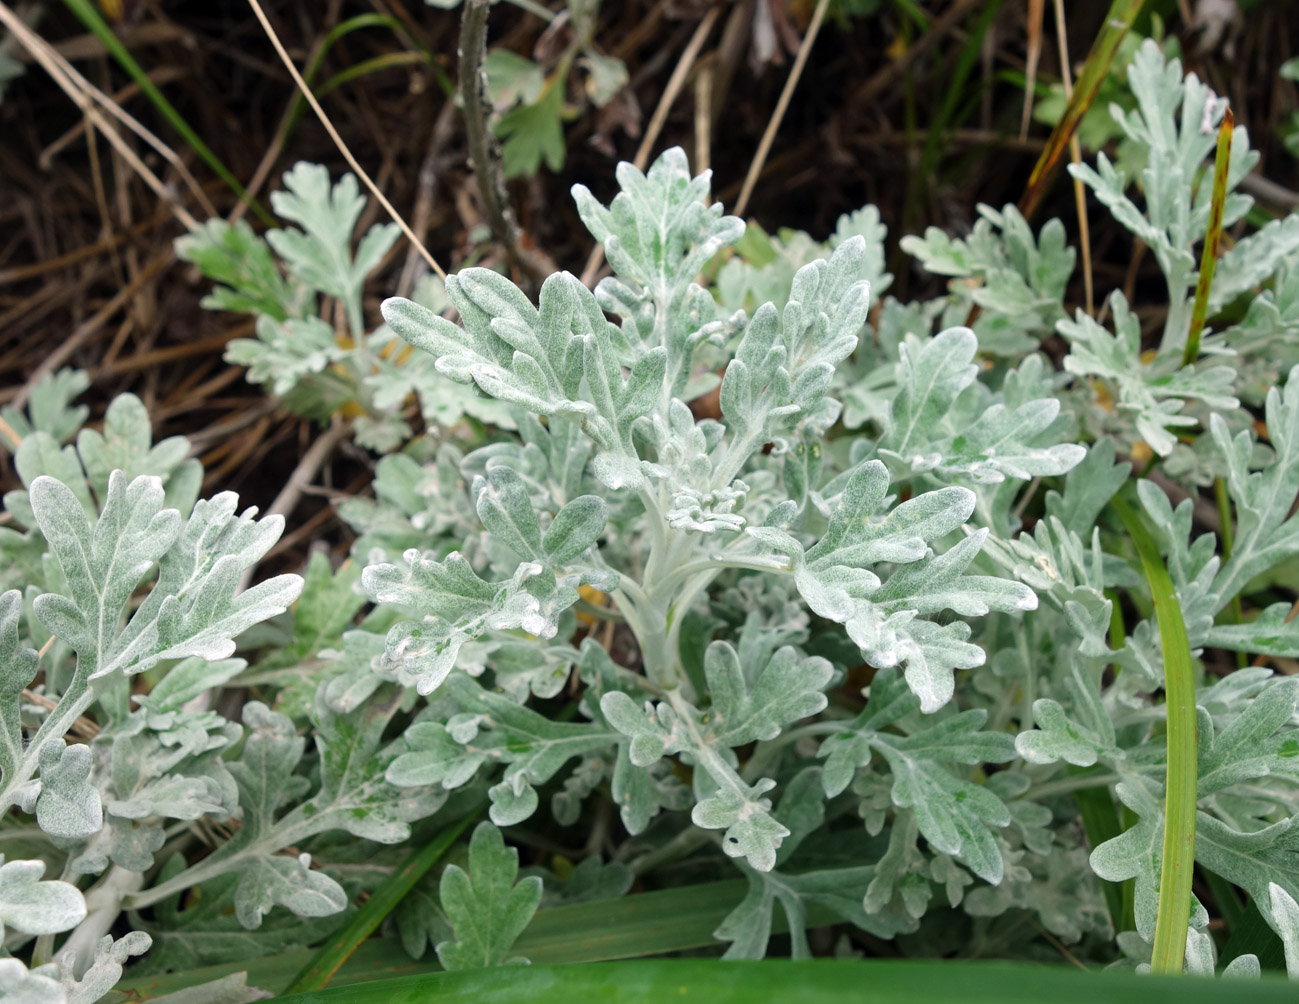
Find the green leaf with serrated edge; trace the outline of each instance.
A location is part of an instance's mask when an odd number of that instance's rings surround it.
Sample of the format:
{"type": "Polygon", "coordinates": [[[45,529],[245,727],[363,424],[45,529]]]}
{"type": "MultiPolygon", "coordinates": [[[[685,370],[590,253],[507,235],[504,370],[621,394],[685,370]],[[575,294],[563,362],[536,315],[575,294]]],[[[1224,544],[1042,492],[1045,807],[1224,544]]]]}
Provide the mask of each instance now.
{"type": "Polygon", "coordinates": [[[64,746],[61,739],[39,747],[40,779],[38,792],[34,798],[29,795],[21,801],[24,811],[34,812],[41,829],[52,836],[71,840],[84,839],[97,832],[102,825],[103,816],[100,792],[89,780],[93,765],[90,747],[83,745],[64,746]]]}
{"type": "MultiPolygon", "coordinates": [[[[296,831],[277,829],[281,809],[304,795],[310,782],[294,773],[304,749],[304,740],[296,735],[292,721],[254,701],[244,706],[243,717],[247,733],[241,757],[226,764],[238,787],[243,824],[237,835],[192,869],[156,886],[137,898],[137,905],[149,905],[203,878],[234,872],[239,875],[233,898],[234,913],[244,928],[256,928],[275,905],[283,906],[299,916],[322,917],[342,911],[348,902],[342,887],[324,872],[313,870],[309,853],[291,857],[275,853],[299,836],[304,837],[315,831],[309,825],[296,831]]],[[[316,829],[329,826],[328,817],[316,829]]]]}
{"type": "Polygon", "coordinates": [[[541,879],[533,877],[516,882],[518,871],[518,851],[506,847],[498,829],[490,823],[480,823],[470,839],[468,873],[453,863],[444,870],[440,886],[442,906],[453,928],[456,940],[443,942],[436,946],[437,955],[445,968],[451,971],[495,966],[506,962],[527,960],[507,958],[510,949],[537,909],[542,889],[541,879]]]}
{"type": "Polygon", "coordinates": [[[1292,727],[1294,715],[1299,705],[1299,679],[1280,679],[1265,687],[1229,725],[1220,731],[1214,729],[1212,719],[1202,716],[1199,730],[1198,797],[1203,798],[1232,785],[1265,776],[1299,777],[1299,729],[1292,727]]]}
{"type": "Polygon", "coordinates": [[[1062,492],[1048,491],[1045,497],[1046,513],[1060,519],[1065,527],[1083,537],[1087,536],[1095,525],[1101,512],[1126,481],[1132,469],[1131,463],[1115,463],[1117,448],[1113,439],[1103,438],[1090,445],[1085,457],[1066,475],[1062,492]]]}
{"type": "Polygon", "coordinates": [[[972,362],[978,343],[970,329],[954,328],[943,332],[927,343],[911,338],[900,349],[899,377],[900,389],[890,408],[885,436],[881,440],[881,445],[903,458],[909,458],[912,452],[922,441],[923,432],[936,424],[962,390],[974,381],[977,369],[972,362]]]}
{"type": "Polygon", "coordinates": [[[264,239],[256,235],[245,220],[232,224],[220,219],[213,219],[175,241],[176,254],[182,260],[192,263],[208,278],[219,284],[202,302],[204,308],[248,313],[278,320],[310,314],[310,292],[298,285],[285,282],[264,239]]]}
{"type": "Polygon", "coordinates": [[[1237,595],[1250,579],[1272,565],[1299,552],[1299,515],[1291,515],[1289,503],[1282,500],[1289,493],[1291,500],[1299,489],[1299,366],[1290,370],[1283,389],[1273,388],[1268,391],[1265,412],[1268,431],[1276,456],[1262,473],[1250,473],[1251,434],[1243,431],[1232,438],[1223,419],[1215,415],[1209,421],[1214,443],[1227,459],[1227,485],[1236,509],[1236,533],[1232,552],[1213,582],[1213,591],[1220,607],[1237,595]]]}
{"type": "Polygon", "coordinates": [[[190,450],[190,443],[183,436],[174,436],[152,445],[151,421],[143,403],[135,395],[123,394],[115,398],[107,410],[102,434],[90,428],[82,430],[77,439],[77,448],[92,488],[103,505],[111,470],[121,470],[130,480],[145,474],[161,478],[167,487],[166,504],[187,514],[192,507],[198,486],[195,475],[199,468],[197,461],[186,459],[190,450]],[[194,494],[177,498],[179,481],[193,481],[194,494]]]}
{"type": "MultiPolygon", "coordinates": [[[[286,992],[291,993],[323,987],[362,942],[374,932],[388,915],[401,908],[422,876],[442,857],[472,820],[481,811],[481,807],[470,812],[460,821],[440,831],[433,840],[410,856],[379,886],[353,918],[341,929],[334,932],[292,982],[286,992]]],[[[406,929],[403,923],[403,940],[406,941],[406,929]]],[[[423,954],[423,944],[415,955],[423,954]]]]}
{"type": "Polygon", "coordinates": [[[788,302],[780,313],[769,303],[758,309],[749,323],[723,378],[719,401],[730,435],[746,445],[749,451],[801,417],[824,429],[838,416],[838,405],[824,399],[835,367],[852,353],[869,306],[869,287],[859,277],[865,252],[865,240],[853,237],[838,247],[829,259],[808,263],[795,274],[788,302]]]}
{"type": "MultiPolygon", "coordinates": [[[[498,825],[514,825],[529,817],[538,805],[534,786],[550,780],[570,759],[592,753],[609,752],[619,738],[613,731],[599,725],[554,722],[538,713],[482,688],[464,677],[456,677],[452,684],[453,692],[464,709],[482,715],[481,730],[470,741],[474,750],[507,765],[501,783],[491,789],[492,806],[491,817],[498,825]]],[[[448,779],[467,778],[468,760],[456,771],[457,777],[444,776],[440,781],[446,787],[448,779]]]]}
{"type": "Polygon", "coordinates": [[[495,105],[512,105],[519,101],[526,103],[534,102],[540,94],[544,81],[544,73],[537,64],[505,48],[493,48],[485,57],[482,67],[487,79],[487,93],[495,105]]]}
{"type": "MultiPolygon", "coordinates": [[[[750,885],[748,894],[715,932],[720,940],[733,942],[724,957],[730,959],[755,959],[764,957],[772,931],[775,905],[779,903],[788,923],[791,939],[791,953],[794,958],[807,958],[811,956],[805,933],[809,909],[819,907],[881,937],[890,937],[912,927],[892,914],[868,914],[863,907],[864,894],[875,870],[867,866],[790,873],[779,870],[764,872],[743,868],[750,885]]],[[[787,861],[805,837],[823,823],[825,815],[820,772],[816,767],[802,770],[786,787],[775,815],[791,831],[777,855],[780,863],[787,861]]]]}
{"type": "Polygon", "coordinates": [[[72,972],[65,969],[62,980],[67,996],[67,1004],[95,1004],[117,984],[129,959],[143,954],[149,950],[152,941],[148,934],[138,931],[131,931],[119,940],[107,934],[99,940],[88,968],[79,977],[74,977],[72,972]]]}
{"type": "Polygon", "coordinates": [[[1135,918],[1138,932],[1147,942],[1153,937],[1162,854],[1164,821],[1162,811],[1156,799],[1159,789],[1152,790],[1144,780],[1133,779],[1123,781],[1116,785],[1115,792],[1121,802],[1137,814],[1139,820],[1120,835],[1093,849],[1090,858],[1091,868],[1102,878],[1116,883],[1135,878],[1135,918]]]}
{"type": "Polygon", "coordinates": [[[242,754],[238,760],[230,762],[228,766],[239,787],[240,804],[243,811],[241,842],[253,840],[270,830],[274,823],[279,809],[293,798],[302,794],[307,785],[306,780],[293,774],[305,750],[305,741],[298,736],[291,720],[254,701],[244,706],[243,721],[247,731],[242,754]]]}
{"type": "Polygon", "coordinates": [[[333,572],[328,556],[322,551],[313,551],[303,577],[303,589],[293,609],[294,621],[294,640],[292,648],[296,657],[305,658],[340,639],[344,631],[351,627],[355,616],[365,604],[365,598],[354,589],[361,577],[362,564],[349,560],[333,572]]]}
{"type": "Polygon", "coordinates": [[[1273,882],[1293,897],[1299,897],[1299,831],[1296,827],[1296,817],[1291,817],[1252,832],[1241,832],[1202,811],[1197,814],[1196,861],[1248,893],[1274,929],[1280,930],[1272,909],[1269,887],[1273,882]]]}
{"type": "Polygon", "coordinates": [[[1038,443],[1060,412],[1060,401],[1052,397],[1023,401],[1012,408],[1003,403],[990,404],[973,422],[950,421],[953,403],[974,380],[973,359],[979,344],[972,331],[955,327],[925,342],[911,335],[899,350],[898,389],[878,450],[905,474],[935,471],[948,477],[966,476],[977,482],[999,482],[1011,477],[1025,481],[1041,475],[1063,474],[1083,459],[1083,448],[1071,443],[1038,443]]]}
{"type": "MultiPolygon", "coordinates": [[[[218,975],[211,970],[224,964],[243,969],[255,967],[260,959],[301,950],[330,933],[338,924],[338,916],[310,918],[282,914],[255,930],[246,929],[235,915],[234,896],[240,878],[233,873],[203,882],[201,897],[189,897],[183,893],[153,904],[149,921],[133,911],[132,926],[148,933],[154,941],[149,955],[132,966],[131,979],[165,981],[165,974],[197,972],[206,976],[218,975]]],[[[184,858],[168,857],[158,874],[159,880],[171,879],[185,870],[184,858]]],[[[284,986],[292,974],[286,973],[284,986]]]]}
{"type": "MultiPolygon", "coordinates": [[[[11,405],[0,408],[0,418],[21,442],[39,430],[60,444],[69,440],[82,425],[90,412],[86,405],[72,406],[71,402],[91,385],[86,371],[63,368],[53,373],[44,373],[37,379],[30,396],[26,415],[11,405]]],[[[0,428],[0,443],[12,453],[20,446],[6,431],[0,428]]]]}
{"type": "Polygon", "coordinates": [[[260,925],[264,916],[275,906],[282,906],[299,916],[323,917],[339,913],[347,906],[347,898],[341,886],[326,874],[310,869],[310,855],[303,854],[296,858],[279,855],[263,855],[251,856],[240,864],[241,878],[235,894],[234,905],[235,913],[241,924],[250,929],[260,925]]]}
{"type": "Polygon", "coordinates": [[[400,232],[396,224],[374,225],[361,239],[353,254],[352,241],[353,231],[366,203],[355,177],[349,174],[331,187],[327,168],[302,162],[283,176],[286,191],[272,192],[271,201],[276,213],[302,227],[268,231],[267,240],[297,278],[307,285],[342,300],[346,306],[354,340],[364,337],[361,309],[361,291],[365,279],[396,240],[400,232]]]}
{"type": "Polygon", "coordinates": [[[917,616],[951,609],[971,617],[993,610],[1018,611],[1036,608],[1036,597],[1026,586],[991,577],[962,575],[983,543],[986,531],[976,532],[944,555],[934,556],[925,541],[939,538],[961,525],[974,509],[974,493],[954,486],[919,495],[892,509],[881,521],[873,518],[883,503],[890,479],[883,463],[873,460],[858,467],[848,480],[821,539],[807,551],[787,533],[769,528],[748,528],[749,535],[790,558],[797,588],[814,612],[843,624],[870,663],[883,667],[905,663],[908,683],[920,697],[925,711],[935,711],[949,700],[954,690],[952,669],[982,665],[983,652],[967,642],[969,626],[961,622],[941,626],[917,616]],[[886,561],[903,566],[884,584],[868,566],[886,561]]]}
{"type": "Polygon", "coordinates": [[[1213,625],[1208,632],[1204,642],[1209,647],[1274,656],[1293,657],[1299,650],[1299,622],[1288,616],[1293,605],[1286,603],[1277,603],[1267,607],[1253,619],[1241,624],[1213,625]]]}
{"type": "Polygon", "coordinates": [[[268,315],[260,315],[256,323],[257,339],[234,339],[226,345],[225,360],[231,364],[248,367],[247,379],[253,383],[268,384],[272,393],[283,398],[310,376],[324,372],[333,364],[345,358],[348,353],[338,342],[333,328],[317,317],[276,319],[268,315]]]}
{"type": "MultiPolygon", "coordinates": [[[[44,475],[62,481],[80,501],[88,517],[93,518],[104,505],[111,470],[122,469],[131,479],[144,474],[160,478],[165,488],[165,505],[187,515],[193,506],[200,487],[202,468],[197,460],[187,458],[191,446],[184,437],[174,436],[153,445],[151,423],[144,405],[132,394],[121,394],[109,404],[102,432],[83,428],[77,438],[77,446],[59,448],[57,438],[39,428],[25,437],[15,456],[15,465],[24,484],[29,489],[37,477],[44,475]]],[[[5,505],[23,525],[34,525],[27,491],[14,491],[5,495],[5,505]]]]}
{"type": "Polygon", "coordinates": [[[558,171],[562,168],[566,151],[561,123],[565,90],[561,79],[557,75],[543,85],[538,96],[533,101],[519,105],[502,116],[495,128],[495,132],[502,140],[502,167],[506,178],[537,174],[543,160],[551,171],[558,171]]]}
{"type": "Polygon", "coordinates": [[[141,672],[161,659],[200,655],[208,659],[223,659],[234,651],[233,637],[253,624],[283,611],[298,595],[302,581],[294,575],[278,576],[235,596],[240,571],[261,558],[279,536],[284,521],[275,515],[259,522],[233,514],[237,499],[229,493],[198,503],[189,519],[183,522],[175,510],[163,509],[163,490],[159,479],[141,475],[128,485],[124,475],[116,471],[110,476],[102,515],[92,527],[72,492],[60,482],[43,477],[32,483],[32,502],[40,528],[63,569],[70,595],[44,594],[36,599],[36,611],[48,628],[79,652],[78,673],[92,680],[116,671],[141,672]],[[159,569],[157,583],[120,633],[115,628],[130,595],[155,562],[159,569]]]}
{"type": "Polygon", "coordinates": [[[436,811],[446,799],[440,789],[399,790],[387,777],[387,767],[395,760],[392,748],[380,749],[383,732],[401,704],[401,695],[391,685],[379,691],[356,710],[346,715],[335,713],[319,691],[312,718],[316,729],[316,744],[320,757],[320,788],[300,810],[318,832],[337,827],[365,840],[386,844],[398,843],[410,837],[410,823],[436,811]]]}
{"type": "Polygon", "coordinates": [[[816,657],[802,658],[791,646],[778,649],[763,668],[749,670],[755,682],[751,689],[746,683],[738,652],[728,643],[720,641],[710,644],[705,655],[705,670],[712,706],[706,722],[712,742],[736,748],[752,741],[775,738],[786,723],[815,715],[825,708],[827,700],[822,691],[833,675],[833,668],[827,660],[816,657]]]}
{"type": "Polygon", "coordinates": [[[1072,321],[1062,320],[1057,329],[1070,343],[1071,351],[1064,361],[1065,370],[1080,376],[1098,377],[1108,382],[1118,413],[1132,418],[1136,434],[1161,456],[1167,456],[1176,444],[1175,430],[1199,424],[1197,418],[1184,413],[1187,404],[1196,400],[1216,409],[1230,410],[1240,406],[1232,391],[1235,374],[1232,368],[1207,362],[1184,367],[1178,354],[1158,356],[1148,362],[1142,357],[1140,325],[1122,293],[1116,290],[1108,301],[1113,320],[1114,336],[1081,310],[1072,321]]]}
{"type": "Polygon", "coordinates": [[[376,602],[393,603],[412,610],[427,611],[421,621],[401,621],[388,632],[384,660],[401,683],[414,686],[423,694],[431,693],[447,678],[463,645],[487,631],[520,628],[540,638],[555,637],[559,615],[578,600],[577,589],[534,562],[521,563],[510,580],[494,583],[481,579],[462,555],[455,551],[440,563],[411,550],[404,556],[407,569],[388,564],[367,566],[362,577],[362,587],[376,602]]]}

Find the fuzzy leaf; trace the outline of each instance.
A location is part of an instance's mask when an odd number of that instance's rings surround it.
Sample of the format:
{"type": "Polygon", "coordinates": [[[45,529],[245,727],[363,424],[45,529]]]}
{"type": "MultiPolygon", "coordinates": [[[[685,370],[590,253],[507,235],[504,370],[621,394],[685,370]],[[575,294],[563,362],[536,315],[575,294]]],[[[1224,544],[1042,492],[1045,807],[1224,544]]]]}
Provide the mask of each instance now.
{"type": "Polygon", "coordinates": [[[526,958],[507,958],[512,945],[531,919],[539,903],[542,890],[541,878],[533,876],[516,882],[518,871],[518,851],[506,847],[499,830],[491,823],[479,823],[472,836],[469,847],[468,874],[456,864],[449,864],[444,870],[440,885],[442,907],[454,930],[456,941],[445,941],[435,946],[439,960],[448,971],[488,967],[510,962],[527,962],[526,958]]]}
{"type": "Polygon", "coordinates": [[[441,685],[451,671],[462,646],[487,631],[520,628],[543,639],[556,636],[559,614],[578,600],[577,588],[557,582],[553,574],[535,562],[522,562],[511,580],[497,583],[482,580],[460,553],[454,552],[440,563],[412,549],[405,554],[406,570],[387,564],[366,567],[362,577],[363,588],[377,602],[393,603],[424,614],[419,621],[401,621],[388,632],[384,662],[404,685],[414,685],[421,694],[428,694],[441,685]]]}
{"type": "Polygon", "coordinates": [[[281,275],[269,248],[246,221],[241,220],[232,225],[216,217],[175,242],[176,256],[197,266],[202,273],[219,285],[201,303],[208,309],[242,312],[277,320],[309,314],[308,293],[300,285],[287,283],[281,275]]]}
{"type": "Polygon", "coordinates": [[[0,855],[0,936],[6,928],[31,935],[47,935],[60,933],[76,927],[86,916],[87,910],[84,898],[77,887],[67,882],[41,879],[46,867],[44,862],[36,860],[16,860],[5,862],[0,855]]]}
{"type": "Polygon", "coordinates": [[[737,652],[728,642],[719,641],[710,644],[705,656],[705,671],[712,700],[712,709],[707,722],[715,742],[736,748],[752,741],[774,739],[786,723],[815,715],[826,707],[827,700],[822,691],[833,675],[833,668],[827,660],[817,657],[801,658],[793,647],[784,647],[775,652],[763,668],[749,671],[755,682],[750,690],[737,652]]]}
{"type": "Polygon", "coordinates": [[[361,239],[353,256],[352,234],[367,200],[360,195],[357,179],[348,173],[331,189],[329,172],[325,167],[302,162],[282,177],[287,190],[271,193],[272,206],[279,215],[299,225],[301,230],[290,228],[268,231],[267,239],[295,276],[307,285],[344,301],[352,315],[353,337],[360,339],[364,334],[360,322],[360,296],[364,280],[396,240],[400,232],[396,224],[374,225],[361,239]]]}

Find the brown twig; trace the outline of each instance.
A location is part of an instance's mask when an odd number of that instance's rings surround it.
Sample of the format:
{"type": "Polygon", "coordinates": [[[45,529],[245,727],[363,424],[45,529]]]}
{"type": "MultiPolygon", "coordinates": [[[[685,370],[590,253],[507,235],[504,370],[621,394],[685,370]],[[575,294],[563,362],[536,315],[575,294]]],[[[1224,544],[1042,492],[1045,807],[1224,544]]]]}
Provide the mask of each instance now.
{"type": "Polygon", "coordinates": [[[79,77],[67,63],[42,39],[32,31],[0,0],[0,21],[17,37],[57,84],[82,110],[84,114],[164,203],[168,204],[176,216],[190,230],[196,226],[195,220],[178,202],[174,194],[135,153],[94,105],[86,88],[94,89],[85,81],[85,88],[78,86],[75,78],[79,77]]]}
{"type": "Polygon", "coordinates": [[[21,409],[28,399],[35,385],[43,376],[56,370],[94,334],[146,284],[165,269],[174,259],[173,250],[168,247],[147,263],[133,279],[42,360],[13,400],[14,407],[21,409]]]}
{"type": "Polygon", "coordinates": [[[771,118],[764,132],[746,177],[734,210],[735,215],[743,216],[776,134],[787,110],[821,26],[829,0],[819,0],[813,16],[771,118]]]}
{"type": "MultiPolygon", "coordinates": [[[[470,162],[487,223],[493,235],[503,248],[511,266],[526,273],[536,285],[545,280],[519,252],[518,227],[510,208],[501,170],[500,150],[488,125],[490,109],[486,91],[486,74],[484,68],[489,0],[467,0],[462,12],[458,57],[458,75],[470,162]]],[[[564,86],[557,81],[551,86],[564,86]]]]}

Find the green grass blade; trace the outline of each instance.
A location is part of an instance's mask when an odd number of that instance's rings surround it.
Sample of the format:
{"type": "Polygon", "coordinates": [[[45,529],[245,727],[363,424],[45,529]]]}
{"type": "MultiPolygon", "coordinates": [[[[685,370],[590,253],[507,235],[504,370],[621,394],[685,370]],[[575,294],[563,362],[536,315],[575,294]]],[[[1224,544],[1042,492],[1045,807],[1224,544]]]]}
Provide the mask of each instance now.
{"type": "Polygon", "coordinates": [[[933,1004],[1002,1004],[1049,1001],[1055,1004],[1219,1004],[1226,1000],[1247,1004],[1293,1003],[1294,987],[1284,981],[1232,982],[1228,991],[1215,981],[1174,979],[1112,971],[1085,973],[1071,968],[993,963],[948,963],[940,961],[805,961],[773,960],[757,963],[704,960],[662,960],[566,967],[506,967],[383,981],[280,998],[285,1004],[471,1004],[642,1004],[651,1000],[735,1004],[776,1001],[782,1004],[933,1004]]]}
{"type": "MultiPolygon", "coordinates": [[[[539,965],[620,960],[719,946],[712,933],[743,898],[749,886],[743,878],[542,909],[515,943],[514,950],[539,965]]],[[[124,980],[104,1004],[134,1004],[244,970],[250,984],[281,993],[319,953],[306,950],[243,960],[178,973],[124,980]]],[[[376,979],[417,975],[440,970],[431,950],[418,960],[412,959],[395,938],[370,938],[359,945],[330,981],[330,987],[347,986],[376,979]]],[[[837,918],[814,904],[808,911],[809,927],[830,923],[837,918]]],[[[775,912],[772,934],[783,934],[789,929],[783,911],[775,912]]]]}
{"type": "MultiPolygon", "coordinates": [[[[241,199],[247,198],[246,190],[233,174],[197,134],[157,87],[110,27],[90,0],[64,0],[65,4],[90,32],[95,36],[178,133],[218,177],[241,199]]],[[[276,220],[254,199],[249,199],[249,206],[263,223],[273,227],[276,220]]]]}
{"type": "Polygon", "coordinates": [[[1205,323],[1208,298],[1216,265],[1218,248],[1223,227],[1223,212],[1226,198],[1234,119],[1232,111],[1227,108],[1218,130],[1210,214],[1201,260],[1192,316],[1182,360],[1183,367],[1190,365],[1198,358],[1202,331],[1205,323]]]}
{"type": "Polygon", "coordinates": [[[1139,515],[1118,496],[1111,502],[1136,546],[1153,597],[1160,634],[1165,676],[1167,731],[1167,770],[1165,800],[1165,827],[1155,935],[1151,964],[1153,973],[1182,973],[1190,914],[1194,863],[1198,769],[1197,754],[1195,692],[1191,653],[1183,616],[1173,583],[1155,543],[1139,515]]]}
{"type": "Polygon", "coordinates": [[[324,82],[315,92],[317,99],[322,98],[338,87],[353,80],[373,73],[414,64],[432,65],[431,59],[426,53],[411,50],[402,52],[388,53],[359,62],[337,73],[324,82]]]}
{"type": "Polygon", "coordinates": [[[1144,0],[1114,0],[1100,32],[1094,42],[1068,102],[1032,172],[1019,206],[1025,217],[1031,219],[1064,159],[1071,138],[1076,132],[1107,74],[1124,36],[1142,8],[1144,0]]]}
{"type": "MultiPolygon", "coordinates": [[[[454,96],[454,87],[446,73],[437,63],[434,54],[429,50],[419,46],[418,41],[411,36],[402,22],[394,16],[375,13],[355,15],[339,23],[327,33],[303,70],[303,79],[312,87],[326,57],[338,41],[354,31],[374,27],[387,28],[395,34],[405,35],[416,45],[437,78],[440,87],[448,97],[454,96]]],[[[307,106],[300,91],[295,90],[285,129],[285,144],[307,106]]],[[[343,82],[336,76],[321,90],[315,92],[318,99],[327,90],[343,82]]],[[[389,55],[404,55],[410,59],[410,53],[389,55]]]]}
{"type": "Polygon", "coordinates": [[[380,885],[345,926],[327,939],[290,985],[287,992],[296,993],[324,987],[343,964],[397,906],[421,877],[443,856],[469,824],[478,817],[486,806],[484,801],[460,820],[443,830],[425,847],[413,855],[380,885]]]}

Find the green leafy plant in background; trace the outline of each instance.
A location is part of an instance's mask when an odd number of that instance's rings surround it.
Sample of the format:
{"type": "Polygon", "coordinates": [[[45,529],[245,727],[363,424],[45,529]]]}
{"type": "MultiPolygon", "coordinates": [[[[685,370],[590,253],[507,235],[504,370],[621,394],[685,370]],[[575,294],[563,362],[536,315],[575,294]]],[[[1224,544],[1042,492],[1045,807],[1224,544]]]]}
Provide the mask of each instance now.
{"type": "MultiPolygon", "coordinates": [[[[442,301],[386,300],[385,327],[365,339],[360,286],[390,238],[375,230],[352,249],[356,191],[300,165],[275,208],[302,230],[207,229],[184,252],[223,283],[214,303],[286,325],[238,351],[273,379],[319,351],[282,392],[287,401],[337,376],[355,400],[388,365],[460,387],[505,415],[471,445],[421,437],[377,463],[373,496],[340,506],[359,537],[339,569],[315,554],[304,572],[237,589],[278,537],[281,521],[238,514],[230,494],[198,502],[199,471],[183,438],[154,443],[142,404],[119,397],[96,432],[73,402],[85,379],[58,374],[38,409],[4,412],[24,488],[6,496],[0,553],[9,558],[0,609],[0,791],[15,809],[0,822],[1,989],[45,1002],[99,1000],[134,957],[128,992],[153,998],[205,980],[232,999],[370,973],[594,960],[708,947],[730,959],[762,958],[782,934],[796,960],[817,954],[809,929],[835,923],[911,957],[1055,959],[1059,943],[1084,964],[1145,967],[1247,976],[1299,961],[1299,688],[1292,677],[1214,657],[1219,650],[1278,660],[1299,655],[1283,571],[1299,550],[1299,370],[1291,311],[1299,232],[1291,218],[1241,236],[1216,265],[1201,356],[1184,362],[1213,183],[1209,160],[1221,106],[1148,41],[1126,71],[1136,104],[1115,118],[1147,167],[1133,184],[1104,157],[1077,172],[1119,221],[1147,244],[1166,281],[1167,311],[1153,347],[1118,293],[1096,319],[1063,304],[1074,262],[1061,225],[985,208],[970,234],[903,238],[919,266],[954,279],[949,295],[913,304],[885,297],[884,229],[872,208],[845,216],[826,243],[789,231],[772,238],[724,213],[675,149],[643,173],[624,163],[610,206],[575,188],[579,212],[614,270],[593,292],[565,272],[550,277],[535,304],[497,271],[469,267],[449,278],[442,301]],[[393,900],[389,879],[407,890],[348,975],[345,945],[360,899],[393,900]],[[1192,855],[1199,878],[1183,917],[1159,912],[1192,855]],[[355,349],[319,318],[319,295],[336,300],[355,349]],[[487,816],[437,870],[433,861],[485,803],[487,816]],[[243,687],[252,691],[236,722],[217,712],[243,687]],[[1186,838],[1195,843],[1165,867],[1165,836],[1186,838]],[[1058,369],[1042,346],[1055,333],[1068,345],[1058,369]],[[1194,494],[1216,481],[1220,506],[1197,506],[1194,494]],[[1216,942],[1209,916],[1221,917],[1232,940],[1216,942]],[[302,950],[326,940],[328,965],[302,950]],[[329,338],[299,334],[315,319],[329,338]]],[[[1254,161],[1242,126],[1232,142],[1225,219],[1241,221],[1249,201],[1233,189],[1254,161]]],[[[435,985],[475,993],[493,979],[456,973],[435,985]]],[[[632,967],[640,986],[660,986],[672,970],[632,967]]],[[[424,983],[370,987],[370,994],[429,993],[424,983]]]]}
{"type": "MultiPolygon", "coordinates": [[[[350,173],[334,184],[323,166],[300,163],[284,175],[285,190],[271,194],[272,207],[281,217],[298,225],[256,234],[244,220],[232,225],[217,218],[177,241],[177,254],[220,285],[203,302],[211,309],[249,313],[256,319],[256,337],[231,341],[225,354],[228,362],[248,367],[248,380],[265,385],[293,412],[322,422],[337,413],[351,420],[357,443],[380,452],[396,450],[412,432],[401,411],[407,398],[416,396],[425,422],[450,427],[466,416],[508,426],[506,411],[438,376],[429,364],[408,358],[392,332],[384,325],[368,331],[363,301],[364,282],[389,251],[399,234],[396,224],[375,224],[353,248],[353,233],[367,203],[350,173]],[[326,304],[338,305],[332,314],[326,304]]],[[[439,309],[446,302],[439,283],[430,278],[421,285],[420,300],[439,309]]]]}

